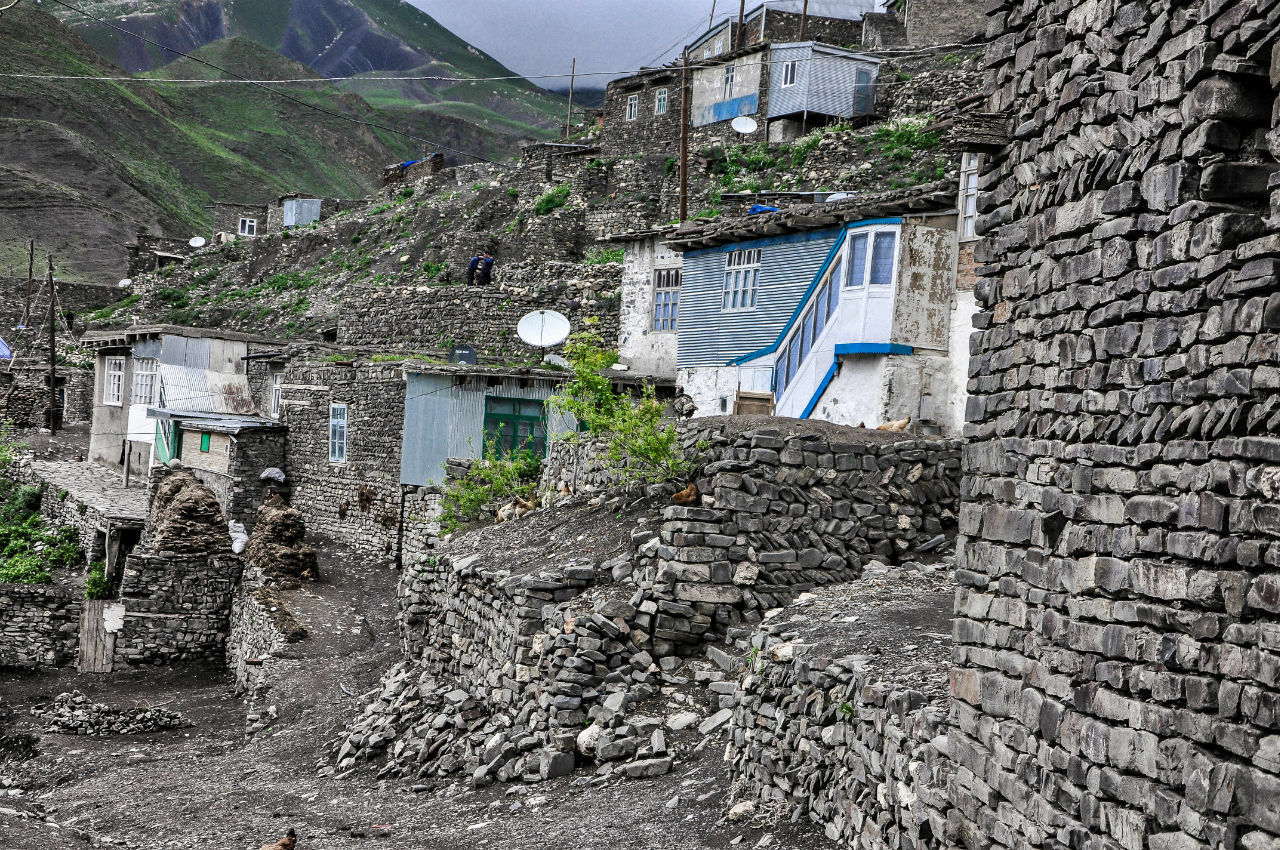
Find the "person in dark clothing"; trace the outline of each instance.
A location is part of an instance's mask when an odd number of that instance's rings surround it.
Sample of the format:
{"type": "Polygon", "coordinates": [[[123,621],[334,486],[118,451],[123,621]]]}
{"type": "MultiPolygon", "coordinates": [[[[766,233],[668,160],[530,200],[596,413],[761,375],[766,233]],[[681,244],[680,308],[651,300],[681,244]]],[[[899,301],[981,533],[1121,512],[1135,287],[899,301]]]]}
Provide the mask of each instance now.
{"type": "Polygon", "coordinates": [[[483,286],[487,286],[491,283],[492,271],[495,261],[494,257],[486,251],[481,256],[478,270],[479,276],[479,285],[483,286]]]}
{"type": "Polygon", "coordinates": [[[478,254],[471,259],[467,268],[467,275],[466,280],[468,286],[474,285],[476,274],[482,259],[480,254],[478,254]]]}

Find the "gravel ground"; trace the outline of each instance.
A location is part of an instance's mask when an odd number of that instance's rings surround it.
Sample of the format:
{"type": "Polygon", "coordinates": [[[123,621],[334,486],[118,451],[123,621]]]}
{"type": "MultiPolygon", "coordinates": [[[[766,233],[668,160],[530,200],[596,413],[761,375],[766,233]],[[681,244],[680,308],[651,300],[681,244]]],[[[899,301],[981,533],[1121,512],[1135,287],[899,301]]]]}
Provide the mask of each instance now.
{"type": "Polygon", "coordinates": [[[341,781],[316,777],[315,768],[329,741],[360,708],[356,695],[367,691],[400,655],[394,616],[394,572],[330,545],[321,547],[322,582],[282,594],[313,637],[290,648],[275,669],[276,685],[258,710],[274,706],[279,718],[265,731],[245,740],[245,707],[221,667],[190,665],[96,676],[66,670],[34,673],[0,669],[0,693],[17,711],[17,729],[40,734],[39,755],[19,768],[0,767],[23,785],[23,795],[0,796],[0,846],[7,850],[46,850],[51,847],[198,848],[202,850],[254,850],[296,828],[301,850],[388,846],[426,850],[466,847],[524,850],[565,847],[710,850],[733,847],[825,848],[833,846],[807,822],[762,828],[720,823],[728,781],[721,757],[724,741],[715,739],[662,778],[586,788],[572,785],[573,777],[538,785],[499,785],[475,792],[452,786],[422,794],[360,774],[341,781]],[[129,736],[79,737],[42,733],[28,709],[73,689],[114,707],[162,705],[194,723],[192,728],[129,736]],[[59,827],[30,818],[33,804],[59,827]]]}

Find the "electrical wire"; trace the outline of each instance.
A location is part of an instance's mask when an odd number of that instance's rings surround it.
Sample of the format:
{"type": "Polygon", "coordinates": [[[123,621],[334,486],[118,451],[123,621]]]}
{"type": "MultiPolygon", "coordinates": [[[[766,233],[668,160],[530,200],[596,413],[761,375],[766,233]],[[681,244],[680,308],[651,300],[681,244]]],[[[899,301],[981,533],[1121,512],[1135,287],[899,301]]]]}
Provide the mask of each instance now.
{"type": "Polygon", "coordinates": [[[304,107],[342,120],[392,133],[419,143],[491,164],[499,164],[483,156],[456,149],[376,122],[367,121],[310,104],[287,93],[273,88],[263,82],[250,80],[237,73],[185,52],[168,47],[146,37],[125,29],[112,22],[96,16],[62,0],[49,0],[55,4],[79,13],[103,25],[169,53],[186,58],[269,92],[304,107]]]}

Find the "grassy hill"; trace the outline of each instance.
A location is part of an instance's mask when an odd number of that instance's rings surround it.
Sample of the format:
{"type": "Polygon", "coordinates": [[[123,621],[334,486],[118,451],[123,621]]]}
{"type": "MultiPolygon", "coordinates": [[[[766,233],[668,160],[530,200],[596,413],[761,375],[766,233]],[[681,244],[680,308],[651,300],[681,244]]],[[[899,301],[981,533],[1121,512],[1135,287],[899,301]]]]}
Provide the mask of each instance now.
{"type": "MultiPolygon", "coordinates": [[[[64,259],[60,274],[68,280],[118,280],[124,270],[125,246],[139,229],[180,236],[209,230],[212,199],[260,201],[291,190],[340,197],[363,197],[377,186],[381,166],[416,153],[418,144],[392,133],[360,126],[255,89],[237,85],[105,81],[6,79],[0,89],[0,272],[18,258],[29,236],[64,259]]],[[[92,47],[52,17],[23,3],[0,18],[0,72],[119,77],[123,72],[102,59],[92,47]]],[[[423,113],[390,118],[356,96],[329,85],[298,86],[295,97],[333,112],[379,123],[408,126],[410,132],[489,155],[506,153],[500,139],[466,122],[423,113]]],[[[306,77],[311,71],[248,39],[232,38],[200,48],[213,61],[237,66],[267,78],[306,77]]],[[[166,66],[157,77],[199,78],[210,70],[187,60],[166,66]]]]}
{"type": "MultiPolygon", "coordinates": [[[[376,107],[451,116],[475,122],[494,133],[539,137],[559,125],[564,100],[522,79],[476,82],[477,78],[512,77],[513,73],[489,55],[469,45],[420,10],[400,0],[110,0],[75,0],[75,5],[165,45],[186,52],[227,37],[245,37],[310,68],[322,76],[349,78],[340,85],[363,96],[376,107]],[[377,81],[368,78],[389,75],[446,78],[432,81],[377,81]]],[[[55,6],[49,6],[108,59],[134,72],[153,70],[168,64],[175,57],[83,16],[55,6]]]]}

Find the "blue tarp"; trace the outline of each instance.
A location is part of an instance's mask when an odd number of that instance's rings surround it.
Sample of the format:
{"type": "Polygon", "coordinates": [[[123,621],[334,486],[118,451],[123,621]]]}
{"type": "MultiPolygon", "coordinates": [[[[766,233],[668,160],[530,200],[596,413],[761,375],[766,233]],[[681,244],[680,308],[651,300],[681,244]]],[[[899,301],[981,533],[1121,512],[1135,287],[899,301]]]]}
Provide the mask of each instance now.
{"type": "Polygon", "coordinates": [[[778,211],[778,207],[758,204],[754,204],[748,211],[748,215],[757,215],[759,214],[778,211]]]}
{"type": "Polygon", "coordinates": [[[0,360],[10,360],[14,357],[8,344],[0,337],[0,360]]]}

